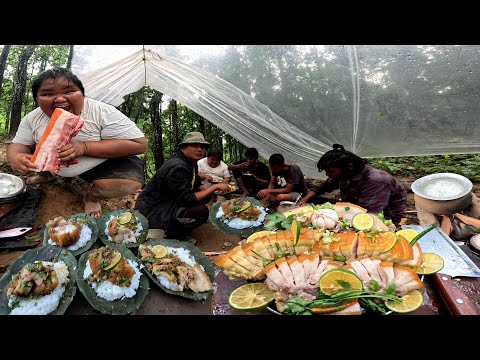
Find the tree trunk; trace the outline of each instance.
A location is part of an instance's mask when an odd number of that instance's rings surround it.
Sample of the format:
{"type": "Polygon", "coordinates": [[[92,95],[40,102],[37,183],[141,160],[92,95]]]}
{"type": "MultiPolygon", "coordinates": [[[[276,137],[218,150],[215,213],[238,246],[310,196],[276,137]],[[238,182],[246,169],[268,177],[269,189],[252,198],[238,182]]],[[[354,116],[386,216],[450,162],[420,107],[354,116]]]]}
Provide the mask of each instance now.
{"type": "Polygon", "coordinates": [[[2,87],[3,83],[4,73],[6,67],[6,63],[11,46],[12,45],[4,45],[2,52],[0,56],[0,97],[2,93],[2,87]]]}
{"type": "MultiPolygon", "coordinates": [[[[28,106],[29,96],[30,92],[29,89],[26,89],[25,99],[24,106],[24,111],[23,116],[25,116],[27,114],[28,110],[28,106]]],[[[31,67],[31,71],[28,81],[29,79],[30,85],[31,83],[31,79],[33,78],[33,74],[35,66],[34,62],[31,67]]]]}
{"type": "Polygon", "coordinates": [[[74,45],[70,45],[69,54],[66,67],[67,69],[71,69],[72,61],[74,53],[74,45]]]}
{"type": "Polygon", "coordinates": [[[22,102],[24,94],[26,89],[27,75],[27,68],[28,62],[30,58],[33,54],[37,46],[38,45],[27,45],[23,50],[20,56],[17,69],[16,70],[14,84],[14,92],[12,100],[12,105],[10,119],[10,125],[9,136],[12,137],[14,136],[19,126],[21,119],[22,102]]]}
{"type": "Polygon", "coordinates": [[[205,120],[202,116],[197,114],[198,118],[199,127],[199,131],[205,136],[205,120]]]}
{"type": "Polygon", "coordinates": [[[176,100],[172,99],[170,103],[171,108],[172,120],[172,124],[173,148],[176,150],[178,148],[179,140],[178,116],[177,111],[177,104],[176,100]]]}
{"type": "Polygon", "coordinates": [[[39,69],[39,73],[41,73],[45,71],[49,56],[50,50],[50,45],[45,45],[45,50],[44,55],[41,60],[40,68],[39,69]]]}
{"type": "Polygon", "coordinates": [[[155,90],[150,103],[150,113],[153,131],[153,152],[155,167],[157,169],[161,167],[164,162],[163,143],[162,136],[161,111],[160,106],[162,99],[163,94],[155,90]]]}

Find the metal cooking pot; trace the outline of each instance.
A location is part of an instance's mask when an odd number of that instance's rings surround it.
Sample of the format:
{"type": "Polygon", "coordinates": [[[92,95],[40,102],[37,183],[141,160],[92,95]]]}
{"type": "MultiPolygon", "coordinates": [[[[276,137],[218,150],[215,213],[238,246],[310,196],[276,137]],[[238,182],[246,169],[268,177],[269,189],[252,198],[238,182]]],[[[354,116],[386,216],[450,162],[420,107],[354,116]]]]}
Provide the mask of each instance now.
{"type": "Polygon", "coordinates": [[[23,180],[19,177],[11,174],[5,173],[0,172],[0,203],[12,202],[20,200],[24,195],[26,191],[26,186],[23,180]]]}
{"type": "Polygon", "coordinates": [[[413,182],[411,187],[414,194],[415,205],[434,214],[452,214],[468,208],[472,202],[472,192],[473,185],[471,181],[465,177],[454,173],[436,173],[420,178],[413,182]]]}

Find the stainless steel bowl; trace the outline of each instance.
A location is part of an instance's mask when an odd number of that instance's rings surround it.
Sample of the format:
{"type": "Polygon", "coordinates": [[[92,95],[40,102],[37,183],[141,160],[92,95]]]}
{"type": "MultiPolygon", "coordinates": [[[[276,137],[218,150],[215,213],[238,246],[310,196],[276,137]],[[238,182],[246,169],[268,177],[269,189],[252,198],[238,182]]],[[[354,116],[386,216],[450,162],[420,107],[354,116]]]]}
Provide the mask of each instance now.
{"type": "Polygon", "coordinates": [[[472,202],[472,192],[473,185],[471,181],[465,177],[454,173],[436,173],[421,178],[412,183],[411,187],[414,194],[415,205],[434,214],[452,214],[462,210],[470,206],[472,202]]]}
{"type": "Polygon", "coordinates": [[[469,179],[463,176],[453,173],[436,173],[421,178],[412,183],[412,191],[416,194],[426,199],[443,201],[459,199],[472,191],[473,185],[469,179]]]}
{"type": "Polygon", "coordinates": [[[11,174],[5,173],[0,173],[0,200],[5,201],[13,198],[14,199],[25,192],[26,186],[23,180],[19,177],[11,174]]]}

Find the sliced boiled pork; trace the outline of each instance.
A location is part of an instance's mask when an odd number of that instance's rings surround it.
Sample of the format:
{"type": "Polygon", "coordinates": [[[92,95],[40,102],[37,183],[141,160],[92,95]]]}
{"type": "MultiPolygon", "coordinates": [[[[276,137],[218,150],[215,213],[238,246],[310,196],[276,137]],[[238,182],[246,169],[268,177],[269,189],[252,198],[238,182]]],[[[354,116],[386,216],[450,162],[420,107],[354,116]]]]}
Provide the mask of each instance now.
{"type": "Polygon", "coordinates": [[[37,165],[37,169],[31,169],[38,172],[42,171],[59,172],[60,170],[60,163],[57,151],[66,145],[73,137],[77,135],[84,123],[84,121],[78,116],[56,107],[52,115],[45,131],[39,143],[37,144],[36,149],[32,157],[32,161],[37,165]]]}

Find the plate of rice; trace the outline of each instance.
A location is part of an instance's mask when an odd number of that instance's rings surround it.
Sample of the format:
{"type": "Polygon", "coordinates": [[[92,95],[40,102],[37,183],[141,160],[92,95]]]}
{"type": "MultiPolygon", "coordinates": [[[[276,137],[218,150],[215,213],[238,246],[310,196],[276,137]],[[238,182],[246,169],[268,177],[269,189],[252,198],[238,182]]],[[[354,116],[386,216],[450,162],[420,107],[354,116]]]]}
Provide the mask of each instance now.
{"type": "Polygon", "coordinates": [[[28,250],[14,262],[10,266],[0,280],[0,315],[63,315],[71,303],[76,292],[76,278],[77,262],[74,256],[68,251],[57,246],[48,245],[40,248],[28,250]]]}
{"type": "Polygon", "coordinates": [[[207,257],[197,247],[190,243],[172,239],[163,239],[161,240],[149,240],[139,246],[138,260],[144,265],[143,269],[154,283],[167,293],[195,300],[206,300],[213,291],[214,271],[214,267],[207,257]]]}
{"type": "Polygon", "coordinates": [[[262,229],[265,218],[268,209],[258,200],[252,197],[242,197],[221,202],[216,202],[212,207],[209,214],[209,220],[216,228],[227,234],[240,236],[244,238],[262,229]]]}
{"type": "Polygon", "coordinates": [[[97,222],[100,240],[106,245],[108,246],[112,244],[123,244],[129,248],[136,247],[146,239],[149,228],[148,221],[139,211],[130,209],[122,209],[112,212],[106,212],[99,218],[97,222]]]}
{"type": "Polygon", "coordinates": [[[98,238],[98,229],[96,221],[91,217],[84,213],[79,213],[65,218],[61,216],[47,222],[45,226],[43,245],[50,245],[62,247],[70,251],[75,257],[90,249],[98,238]]]}
{"type": "Polygon", "coordinates": [[[78,261],[77,280],[77,284],[79,289],[93,308],[102,313],[114,315],[123,315],[131,313],[137,310],[142,305],[149,290],[149,282],[147,277],[141,271],[142,265],[128,248],[124,244],[118,245],[106,246],[83,253],[78,261]]]}

